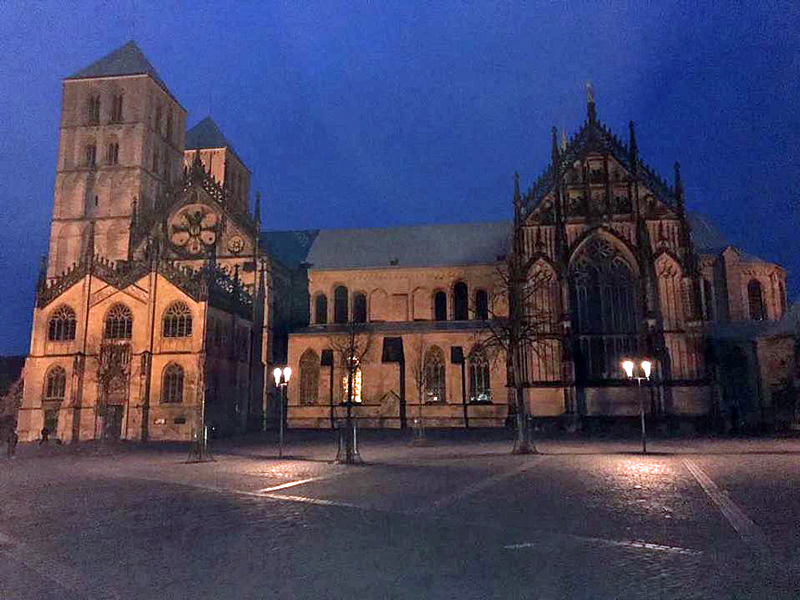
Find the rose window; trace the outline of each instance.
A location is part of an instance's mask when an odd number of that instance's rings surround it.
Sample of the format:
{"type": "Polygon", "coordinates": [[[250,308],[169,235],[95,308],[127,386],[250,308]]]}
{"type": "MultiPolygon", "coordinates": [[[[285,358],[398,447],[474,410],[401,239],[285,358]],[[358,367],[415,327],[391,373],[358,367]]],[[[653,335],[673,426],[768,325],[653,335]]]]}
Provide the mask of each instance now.
{"type": "Polygon", "coordinates": [[[184,209],[176,216],[171,225],[171,241],[177,246],[184,249],[188,253],[194,255],[201,253],[216,243],[218,218],[216,214],[205,207],[189,206],[184,209]]]}

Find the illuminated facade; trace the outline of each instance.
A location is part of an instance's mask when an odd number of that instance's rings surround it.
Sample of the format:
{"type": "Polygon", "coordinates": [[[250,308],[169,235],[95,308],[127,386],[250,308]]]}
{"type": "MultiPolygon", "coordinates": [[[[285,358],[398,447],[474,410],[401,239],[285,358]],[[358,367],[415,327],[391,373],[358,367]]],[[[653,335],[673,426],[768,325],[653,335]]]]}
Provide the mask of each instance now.
{"type": "MultiPolygon", "coordinates": [[[[276,364],[288,363],[297,374],[288,388],[288,425],[295,427],[332,427],[348,397],[355,402],[354,415],[362,427],[405,427],[421,417],[429,427],[503,426],[510,414],[506,357],[484,347],[490,324],[508,316],[508,302],[501,276],[513,229],[509,222],[343,230],[261,231],[259,199],[250,213],[250,171],[210,118],[185,131],[186,113],[139,49],[131,42],[65,80],[49,252],[39,280],[18,427],[21,440],[36,440],[45,426],[63,441],[98,439],[191,439],[204,423],[224,432],[263,426],[277,414],[274,390],[263,375],[276,364]],[[350,376],[340,346],[348,335],[359,342],[358,367],[350,376]]],[[[784,270],[732,247],[702,218],[686,212],[678,167],[670,186],[640,159],[632,124],[625,144],[598,121],[592,100],[585,121],[574,137],[559,144],[554,132],[550,165],[527,192],[513,191],[526,258],[530,261],[528,311],[540,321],[541,340],[527,346],[522,374],[528,409],[536,418],[569,427],[637,412],[638,399],[620,370],[623,356],[648,356],[655,362],[647,409],[653,416],[689,419],[766,419],[775,406],[772,381],[761,367],[794,361],[786,341],[759,347],[758,338],[786,312],[784,270]]]]}

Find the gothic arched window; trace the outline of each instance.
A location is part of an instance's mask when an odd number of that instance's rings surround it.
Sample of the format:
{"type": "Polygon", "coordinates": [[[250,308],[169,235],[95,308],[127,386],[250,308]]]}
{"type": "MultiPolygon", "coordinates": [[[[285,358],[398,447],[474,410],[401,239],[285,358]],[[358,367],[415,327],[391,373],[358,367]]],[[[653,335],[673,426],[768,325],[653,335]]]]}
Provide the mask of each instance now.
{"type": "Polygon", "coordinates": [[[161,398],[161,403],[179,403],[183,402],[184,370],[179,365],[172,363],[167,366],[164,370],[162,379],[161,398]]]}
{"type": "MultiPolygon", "coordinates": [[[[359,404],[362,400],[361,391],[362,393],[362,372],[361,367],[357,365],[352,372],[352,401],[359,404]]],[[[341,396],[344,402],[348,402],[348,393],[350,373],[346,367],[344,367],[341,381],[342,387],[342,392],[341,396]]]]}
{"type": "Polygon", "coordinates": [[[63,305],[56,309],[52,314],[48,323],[48,339],[52,341],[66,341],[75,339],[76,327],[76,318],[74,310],[71,307],[63,305]]]}
{"type": "Polygon", "coordinates": [[[434,317],[436,321],[443,321],[447,320],[447,296],[444,291],[440,291],[435,293],[434,298],[434,317]]]}
{"type": "Polygon", "coordinates": [[[132,314],[129,308],[122,304],[115,304],[108,312],[105,319],[104,334],[104,339],[130,339],[132,334],[132,314]]]}
{"type": "Polygon", "coordinates": [[[576,257],[570,268],[570,289],[573,323],[579,340],[578,375],[583,378],[598,378],[621,377],[620,358],[624,355],[636,351],[636,337],[637,309],[635,298],[634,280],[630,265],[607,240],[597,237],[587,243],[576,257]]]}
{"type": "Polygon", "coordinates": [[[482,347],[475,347],[469,355],[470,402],[491,402],[491,397],[490,373],[489,364],[485,352],[482,347]]]}
{"type": "Polygon", "coordinates": [[[187,305],[183,302],[175,302],[168,307],[164,314],[163,323],[163,337],[190,337],[192,334],[192,316],[191,311],[187,305]]]}
{"type": "Polygon", "coordinates": [[[488,293],[484,290],[480,289],[475,292],[475,318],[481,320],[488,320],[488,293]]]}
{"type": "Polygon", "coordinates": [[[750,319],[760,321],[766,319],[765,309],[763,300],[762,287],[759,281],[753,279],[748,284],[747,289],[749,305],[750,319]]]}
{"type": "Polygon", "coordinates": [[[353,310],[353,322],[360,323],[366,322],[367,318],[367,302],[365,294],[361,293],[357,293],[354,295],[353,310]]]}
{"type": "Polygon", "coordinates": [[[454,315],[454,320],[468,320],[468,292],[467,285],[461,281],[455,284],[453,291],[454,315]]]}
{"type": "Polygon", "coordinates": [[[344,286],[337,286],[334,291],[334,323],[341,324],[348,322],[348,289],[344,286]]]}
{"type": "Polygon", "coordinates": [[[66,381],[66,372],[61,366],[54,366],[47,372],[45,384],[45,388],[43,402],[61,402],[65,399],[66,381]]]}
{"type": "Polygon", "coordinates": [[[323,294],[318,294],[315,298],[315,324],[327,324],[327,297],[323,294]]]}
{"type": "Polygon", "coordinates": [[[445,364],[445,360],[443,350],[437,346],[431,346],[425,353],[424,359],[425,387],[425,401],[429,403],[442,403],[446,401],[445,364]]]}
{"type": "Polygon", "coordinates": [[[320,372],[320,360],[318,355],[312,349],[307,349],[301,357],[299,362],[300,396],[300,404],[307,405],[317,404],[318,396],[320,372]]]}
{"type": "Polygon", "coordinates": [[[100,117],[100,95],[92,95],[89,99],[87,105],[87,119],[89,124],[98,124],[100,117]]]}

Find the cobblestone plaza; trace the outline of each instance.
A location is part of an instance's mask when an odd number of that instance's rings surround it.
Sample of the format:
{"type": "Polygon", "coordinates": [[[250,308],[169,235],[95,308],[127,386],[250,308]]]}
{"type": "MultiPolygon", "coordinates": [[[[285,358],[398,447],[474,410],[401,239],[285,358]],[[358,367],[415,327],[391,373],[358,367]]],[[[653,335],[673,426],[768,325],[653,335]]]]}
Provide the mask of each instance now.
{"type": "Polygon", "coordinates": [[[510,443],[499,431],[482,440],[463,431],[415,448],[404,437],[373,433],[362,440],[363,466],[334,465],[334,446],[328,434],[291,434],[282,460],[271,440],[221,441],[214,446],[215,462],[187,464],[183,446],[67,448],[21,445],[17,457],[0,465],[0,597],[9,599],[100,598],[797,598],[798,498],[800,439],[652,441],[644,457],[635,441],[543,440],[536,456],[511,456],[510,443]]]}

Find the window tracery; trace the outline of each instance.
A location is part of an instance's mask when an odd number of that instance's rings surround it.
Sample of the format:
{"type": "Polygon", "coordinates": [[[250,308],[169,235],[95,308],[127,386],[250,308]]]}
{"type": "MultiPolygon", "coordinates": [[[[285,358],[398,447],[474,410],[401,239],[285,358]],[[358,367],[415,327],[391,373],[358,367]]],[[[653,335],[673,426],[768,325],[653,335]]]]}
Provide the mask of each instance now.
{"type": "Polygon", "coordinates": [[[577,364],[579,377],[587,379],[622,377],[618,358],[637,350],[636,323],[637,308],[635,300],[633,273],[630,266],[617,249],[607,240],[597,237],[587,243],[576,258],[570,268],[570,288],[574,327],[578,335],[579,353],[577,364]]]}
{"type": "Polygon", "coordinates": [[[43,400],[46,402],[61,402],[65,399],[66,381],[66,372],[61,366],[54,366],[47,372],[45,386],[45,391],[43,400]]]}
{"type": "Polygon", "coordinates": [[[48,323],[48,339],[51,341],[67,341],[75,339],[76,327],[76,316],[74,311],[70,306],[63,305],[56,309],[52,314],[48,323]]]}
{"type": "Polygon", "coordinates": [[[162,403],[181,403],[183,400],[184,376],[184,369],[175,363],[171,363],[165,368],[162,381],[161,398],[162,403]]]}
{"type": "Polygon", "coordinates": [[[312,349],[307,349],[300,358],[299,366],[300,374],[300,404],[307,405],[315,405],[318,401],[318,397],[320,370],[320,360],[317,354],[312,349]]]}
{"type": "Polygon", "coordinates": [[[104,336],[105,339],[130,339],[132,334],[132,314],[129,308],[122,304],[115,304],[108,312],[105,319],[104,336]]]}
{"type": "Polygon", "coordinates": [[[491,393],[490,372],[488,360],[484,349],[479,346],[473,349],[469,356],[470,397],[470,402],[491,402],[491,393]]]}
{"type": "Polygon", "coordinates": [[[439,346],[432,346],[426,351],[424,359],[425,377],[425,401],[429,403],[442,403],[446,401],[445,363],[444,352],[439,346]]]}
{"type": "Polygon", "coordinates": [[[163,321],[163,337],[190,337],[192,334],[192,313],[188,306],[183,302],[175,302],[168,307],[164,314],[163,321]]]}

